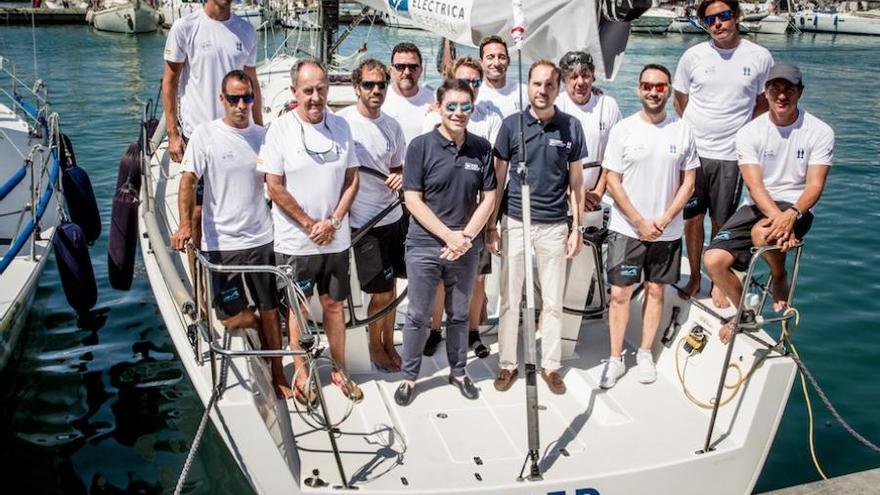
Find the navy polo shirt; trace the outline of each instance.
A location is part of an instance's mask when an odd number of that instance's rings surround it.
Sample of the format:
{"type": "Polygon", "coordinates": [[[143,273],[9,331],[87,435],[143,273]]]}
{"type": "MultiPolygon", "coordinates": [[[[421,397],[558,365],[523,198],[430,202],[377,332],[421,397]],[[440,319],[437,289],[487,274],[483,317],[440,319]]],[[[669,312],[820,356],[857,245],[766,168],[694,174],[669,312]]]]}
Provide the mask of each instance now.
{"type": "MultiPolygon", "coordinates": [[[[459,230],[465,227],[477,208],[480,191],[495,190],[497,183],[492,158],[492,145],[486,140],[467,131],[461,148],[446,138],[436,129],[413,139],[408,146],[403,171],[403,187],[405,191],[420,191],[424,202],[444,225],[453,230],[459,230]]],[[[412,215],[406,241],[408,246],[445,246],[445,242],[428,231],[412,215]]]]}
{"type": "MultiPolygon", "coordinates": [[[[587,151],[582,126],[578,119],[557,109],[553,118],[545,123],[538,120],[528,110],[522,111],[526,146],[527,181],[531,188],[531,218],[533,222],[546,224],[566,222],[568,213],[569,162],[580,160],[587,155],[587,151]]],[[[517,220],[522,220],[521,178],[517,172],[520,146],[519,113],[515,113],[504,119],[495,142],[495,155],[510,163],[508,185],[503,198],[502,212],[517,220]]]]}

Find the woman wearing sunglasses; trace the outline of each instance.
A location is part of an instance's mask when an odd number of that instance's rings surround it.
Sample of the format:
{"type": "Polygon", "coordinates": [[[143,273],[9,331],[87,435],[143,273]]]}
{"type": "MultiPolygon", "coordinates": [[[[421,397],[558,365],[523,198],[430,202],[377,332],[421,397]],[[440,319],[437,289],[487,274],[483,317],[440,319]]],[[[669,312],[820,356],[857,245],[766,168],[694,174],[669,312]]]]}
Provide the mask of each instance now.
{"type": "Polygon", "coordinates": [[[488,141],[467,131],[469,120],[474,108],[474,93],[467,81],[449,79],[437,91],[441,121],[437,128],[412,140],[407,150],[403,176],[403,185],[406,205],[412,216],[406,242],[406,262],[409,304],[403,334],[403,381],[395,393],[395,401],[404,407],[412,401],[421,363],[422,352],[430,329],[435,290],[440,282],[444,283],[447,314],[447,356],[450,367],[449,383],[458,387],[463,396],[472,400],[478,398],[479,392],[465,372],[467,345],[468,308],[482,245],[482,230],[494,206],[496,181],[492,158],[492,147],[488,141]]]}

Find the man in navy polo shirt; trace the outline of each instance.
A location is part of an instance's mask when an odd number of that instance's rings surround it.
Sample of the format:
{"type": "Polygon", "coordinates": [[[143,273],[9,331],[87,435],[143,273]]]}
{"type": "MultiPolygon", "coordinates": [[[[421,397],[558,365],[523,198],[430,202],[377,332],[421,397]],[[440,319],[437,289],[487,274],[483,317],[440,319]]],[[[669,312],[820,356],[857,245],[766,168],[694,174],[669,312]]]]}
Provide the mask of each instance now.
{"type": "Polygon", "coordinates": [[[492,162],[492,147],[488,141],[467,131],[467,125],[474,108],[474,95],[471,86],[464,80],[449,79],[437,91],[437,100],[440,104],[441,124],[430,132],[414,138],[408,147],[403,172],[403,183],[406,206],[412,215],[406,243],[406,263],[409,303],[404,329],[403,348],[403,381],[395,393],[395,403],[406,406],[411,402],[425,344],[430,328],[435,291],[440,281],[444,283],[447,314],[447,356],[450,367],[449,383],[457,386],[464,397],[473,400],[478,398],[479,392],[466,373],[468,307],[475,280],[482,242],[482,231],[494,208],[496,183],[495,172],[492,162]]]}
{"type": "MultiPolygon", "coordinates": [[[[527,178],[531,191],[531,236],[541,287],[542,307],[542,376],[553,394],[564,394],[566,387],[560,375],[562,311],[566,271],[566,258],[576,257],[582,246],[580,228],[583,174],[581,160],[587,153],[582,125],[576,118],[557,110],[554,103],[559,91],[561,72],[552,61],[541,60],[534,63],[529,70],[528,92],[530,107],[522,113],[526,146],[527,178]],[[572,230],[568,226],[568,211],[572,213],[572,230]]],[[[517,342],[519,330],[519,311],[525,274],[522,212],[521,177],[515,170],[508,172],[510,165],[516,167],[520,157],[519,113],[504,119],[495,143],[495,164],[498,183],[502,185],[509,174],[510,182],[499,207],[502,214],[500,239],[496,227],[498,208],[487,229],[490,250],[502,257],[501,292],[499,335],[500,371],[494,383],[496,390],[505,391],[511,387],[517,376],[517,342]]]]}

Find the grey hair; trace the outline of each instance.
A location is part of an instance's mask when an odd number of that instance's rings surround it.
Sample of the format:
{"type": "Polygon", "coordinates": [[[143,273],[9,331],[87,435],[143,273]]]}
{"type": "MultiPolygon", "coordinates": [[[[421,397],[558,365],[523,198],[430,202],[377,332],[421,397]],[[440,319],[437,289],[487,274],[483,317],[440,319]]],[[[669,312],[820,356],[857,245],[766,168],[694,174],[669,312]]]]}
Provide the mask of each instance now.
{"type": "Polygon", "coordinates": [[[307,65],[313,65],[319,67],[324,74],[326,81],[328,74],[326,66],[323,63],[316,59],[310,58],[303,58],[301,59],[297,59],[290,70],[291,86],[296,87],[300,70],[307,65]]]}

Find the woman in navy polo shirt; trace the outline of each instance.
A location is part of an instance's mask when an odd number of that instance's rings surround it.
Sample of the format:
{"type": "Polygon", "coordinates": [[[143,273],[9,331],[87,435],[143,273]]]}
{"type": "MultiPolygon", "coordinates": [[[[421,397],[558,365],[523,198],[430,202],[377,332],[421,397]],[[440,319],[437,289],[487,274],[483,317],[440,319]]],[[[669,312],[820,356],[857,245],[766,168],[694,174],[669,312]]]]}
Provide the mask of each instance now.
{"type": "Polygon", "coordinates": [[[467,347],[468,308],[482,244],[482,230],[494,206],[496,183],[490,142],[466,131],[474,103],[473,92],[467,81],[452,79],[445,81],[436,92],[442,121],[437,128],[412,140],[407,151],[403,175],[403,186],[406,205],[411,214],[405,257],[408,276],[408,293],[409,303],[403,337],[403,382],[395,392],[395,401],[400,405],[407,405],[412,401],[415,382],[418,377],[423,349],[429,332],[435,291],[440,280],[445,284],[447,320],[447,356],[450,366],[449,382],[457,387],[467,399],[477,399],[478,391],[465,372],[467,347]]]}

